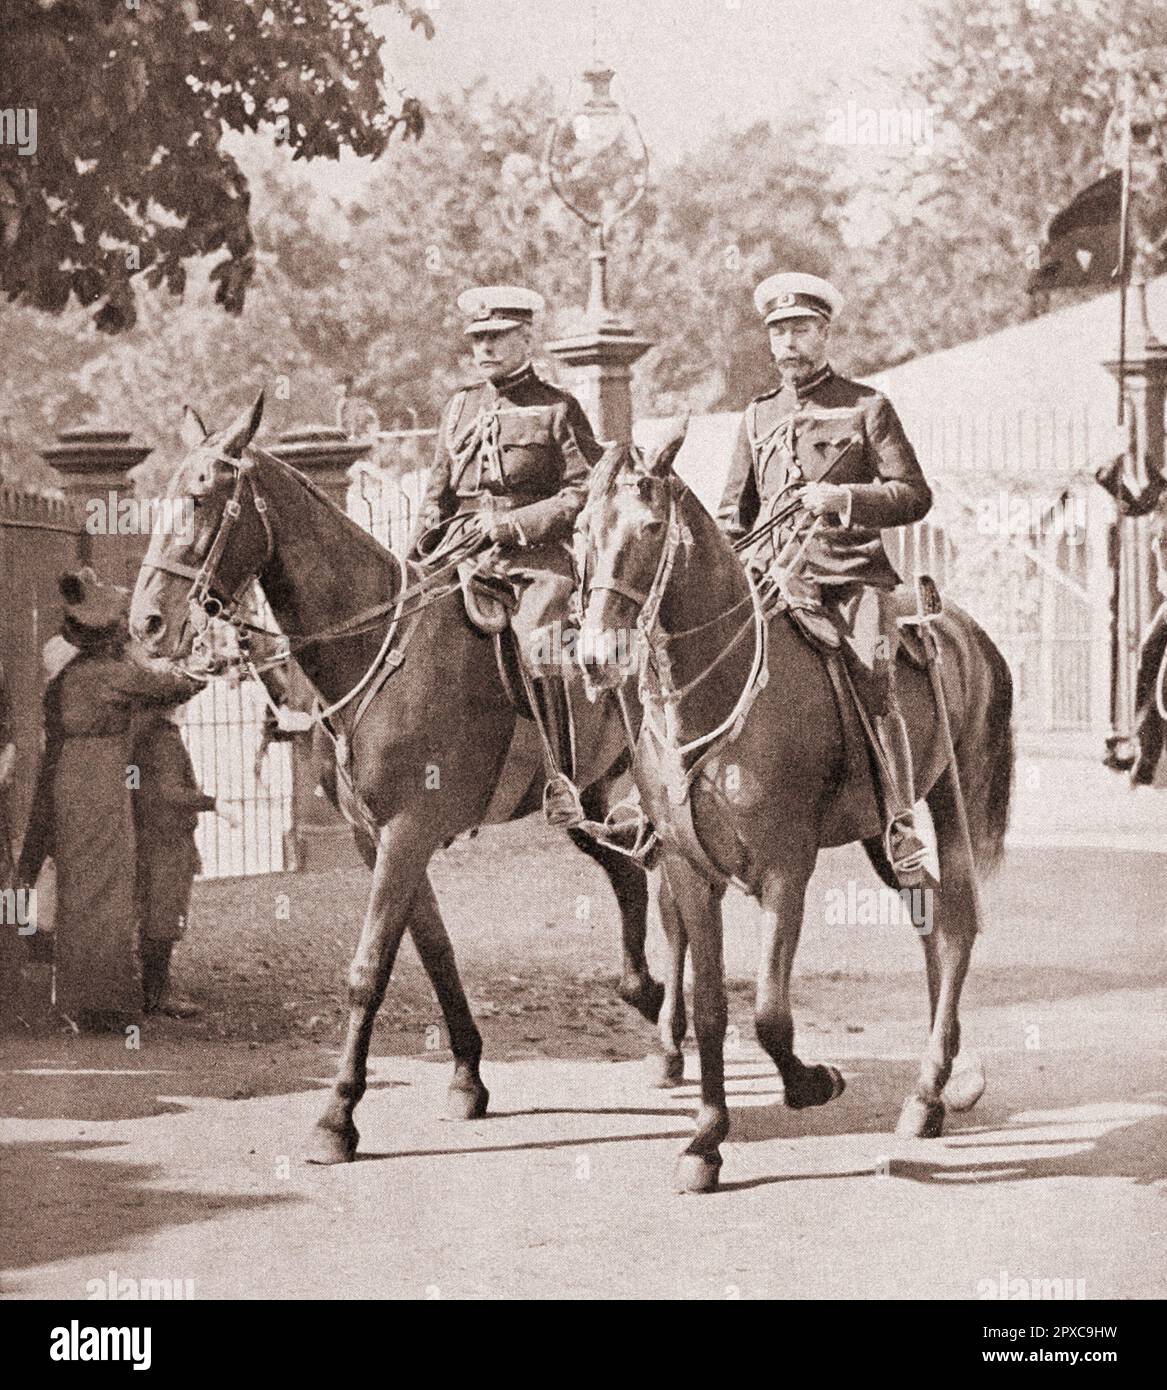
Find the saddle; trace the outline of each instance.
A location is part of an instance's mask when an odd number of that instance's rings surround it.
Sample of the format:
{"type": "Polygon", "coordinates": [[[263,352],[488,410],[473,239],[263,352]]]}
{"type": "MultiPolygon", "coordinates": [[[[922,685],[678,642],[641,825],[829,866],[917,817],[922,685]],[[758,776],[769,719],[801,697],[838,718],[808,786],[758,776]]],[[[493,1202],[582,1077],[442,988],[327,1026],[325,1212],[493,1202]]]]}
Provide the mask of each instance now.
{"type": "MultiPolygon", "coordinates": [[[[497,670],[508,700],[521,718],[539,723],[537,711],[533,707],[530,675],[525,668],[511,619],[519,604],[520,592],[515,580],[500,566],[473,557],[457,567],[466,618],[476,631],[493,639],[497,670]]],[[[568,698],[568,719],[574,723],[569,693],[568,698]]]]}
{"type": "MultiPolygon", "coordinates": [[[[764,606],[768,616],[787,610],[799,634],[823,656],[833,656],[846,651],[843,633],[833,614],[820,601],[816,590],[810,586],[803,588],[796,583],[783,590],[775,590],[764,598],[764,606]]],[[[917,625],[921,615],[916,592],[913,586],[901,583],[893,592],[898,637],[896,655],[922,671],[927,668],[927,655],[917,625]]]]}
{"type": "Polygon", "coordinates": [[[496,636],[508,627],[512,615],[518,606],[519,596],[513,579],[502,568],[483,563],[480,558],[471,558],[457,567],[466,615],[472,626],[484,635],[496,636]]]}

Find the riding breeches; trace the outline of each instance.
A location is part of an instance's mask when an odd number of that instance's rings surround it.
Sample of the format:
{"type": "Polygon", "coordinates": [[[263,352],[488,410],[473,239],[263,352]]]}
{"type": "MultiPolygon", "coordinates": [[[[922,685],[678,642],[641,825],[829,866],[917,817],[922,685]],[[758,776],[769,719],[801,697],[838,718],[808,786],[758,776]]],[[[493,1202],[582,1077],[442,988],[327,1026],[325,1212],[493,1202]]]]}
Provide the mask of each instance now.
{"type": "Polygon", "coordinates": [[[821,600],[824,608],[836,622],[853,658],[852,669],[866,708],[872,717],[880,717],[896,707],[895,670],[898,642],[897,609],[892,591],[867,585],[847,584],[821,585],[821,600]]]}
{"type": "Polygon", "coordinates": [[[574,649],[570,634],[569,606],[574,586],[570,550],[561,542],[549,542],[520,549],[507,550],[501,558],[500,565],[515,584],[519,597],[511,622],[519,642],[523,658],[534,675],[556,675],[565,680],[571,673],[574,649]]]}

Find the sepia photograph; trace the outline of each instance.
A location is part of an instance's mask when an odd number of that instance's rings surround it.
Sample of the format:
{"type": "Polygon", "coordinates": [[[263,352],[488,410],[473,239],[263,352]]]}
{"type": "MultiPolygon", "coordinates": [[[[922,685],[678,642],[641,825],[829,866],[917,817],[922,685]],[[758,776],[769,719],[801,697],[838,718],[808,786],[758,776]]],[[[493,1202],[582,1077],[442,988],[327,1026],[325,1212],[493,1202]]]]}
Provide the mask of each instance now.
{"type": "Polygon", "coordinates": [[[869,1333],[969,1371],[997,1362],[1134,1365],[1167,1276],[1167,0],[0,0],[0,1303],[29,1363],[215,1372],[212,1339],[235,1328],[256,1371],[295,1373],[298,1305],[317,1306],[319,1341],[342,1339],[351,1301],[789,1302],[807,1356],[871,1369],[869,1333]]]}

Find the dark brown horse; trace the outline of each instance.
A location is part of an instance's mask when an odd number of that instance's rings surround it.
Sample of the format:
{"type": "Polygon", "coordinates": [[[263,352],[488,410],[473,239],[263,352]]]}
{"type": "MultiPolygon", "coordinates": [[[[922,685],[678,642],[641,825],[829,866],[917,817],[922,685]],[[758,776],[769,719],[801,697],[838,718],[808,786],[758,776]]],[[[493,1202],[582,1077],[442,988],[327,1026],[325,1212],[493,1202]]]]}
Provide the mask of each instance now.
{"type": "MultiPolygon", "coordinates": [[[[695,1137],[682,1156],[678,1177],[682,1190],[706,1191],[716,1185],[729,1120],[723,1080],[723,1041],[727,1019],[720,906],[727,882],[736,881],[762,904],[765,937],[757,970],[756,1034],[781,1074],[788,1107],[823,1105],[842,1091],[842,1078],[833,1066],[804,1064],[795,1052],[789,981],[802,924],[806,889],[820,848],[861,840],[885,884],[895,886],[884,852],[871,773],[853,715],[835,698],[824,660],[784,613],[767,618],[731,544],[672,468],[683,430],[647,462],[632,447],[610,452],[593,473],[588,501],[577,523],[576,554],[583,622],[578,651],[594,691],[611,691],[640,669],[641,722],[634,771],[647,812],[661,837],[662,920],[672,940],[674,963],[661,1023],[676,1016],[683,1036],[679,965],[687,942],[693,958],[695,1025],[700,1058],[702,1100],[695,1137]]],[[[917,783],[932,813],[941,875],[926,913],[914,914],[924,947],[932,1030],[915,1088],[905,1101],[896,1133],[917,1136],[939,1135],[945,1108],[968,1109],[985,1088],[979,1062],[952,1069],[960,1047],[958,1004],[978,923],[976,880],[1001,857],[1012,778],[1011,681],[1006,663],[985,633],[961,611],[951,608],[937,624],[945,691],[968,818],[968,841],[962,832],[952,768],[947,765],[928,676],[901,661],[898,687],[917,766],[917,783]]]]}
{"type": "MultiPolygon", "coordinates": [[[[539,806],[543,774],[539,744],[508,698],[491,642],[468,623],[456,584],[434,592],[400,613],[391,648],[404,656],[379,687],[375,684],[396,598],[406,578],[415,594],[427,587],[414,566],[404,577],[400,563],[301,474],[250,444],[262,414],[262,397],[228,429],[206,437],[189,419],[184,438],[190,452],[169,480],[169,497],[192,499],[196,521],[191,536],[155,534],[137,581],[131,609],[132,628],[151,654],[186,663],[206,615],[227,606],[256,578],[302,669],[326,706],[336,705],[357,689],[376,690],[354,727],[360,700],[353,698],[332,717],[377,846],[370,899],[348,980],[351,1010],[341,1064],[308,1158],[324,1164],[352,1160],[359,1140],[352,1113],[365,1091],[368,1050],[375,1018],[404,932],[409,930],[444,1013],[456,1066],[448,1103],[454,1118],[484,1115],[489,1097],[478,1072],[482,1046],[426,872],[433,852],[480,822],[522,817],[539,806]],[[370,609],[381,614],[377,621],[362,621],[370,609]]],[[[644,954],[647,887],[643,870],[622,855],[572,836],[605,872],[618,896],[625,957],[620,996],[655,1020],[663,992],[648,972],[644,954]]],[[[577,743],[585,810],[598,819],[605,811],[627,749],[615,701],[581,705],[577,743]]]]}

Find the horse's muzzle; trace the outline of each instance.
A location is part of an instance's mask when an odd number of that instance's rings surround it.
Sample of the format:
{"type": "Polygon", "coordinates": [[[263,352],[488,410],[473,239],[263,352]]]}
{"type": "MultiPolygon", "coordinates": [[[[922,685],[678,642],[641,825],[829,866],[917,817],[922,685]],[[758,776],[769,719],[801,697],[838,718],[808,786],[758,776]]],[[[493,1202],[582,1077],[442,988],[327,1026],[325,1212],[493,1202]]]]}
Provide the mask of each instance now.
{"type": "Polygon", "coordinates": [[[585,687],[591,694],[615,689],[624,683],[636,670],[636,649],[629,634],[619,629],[596,627],[586,623],[580,630],[576,650],[576,658],[584,676],[585,687]]]}

